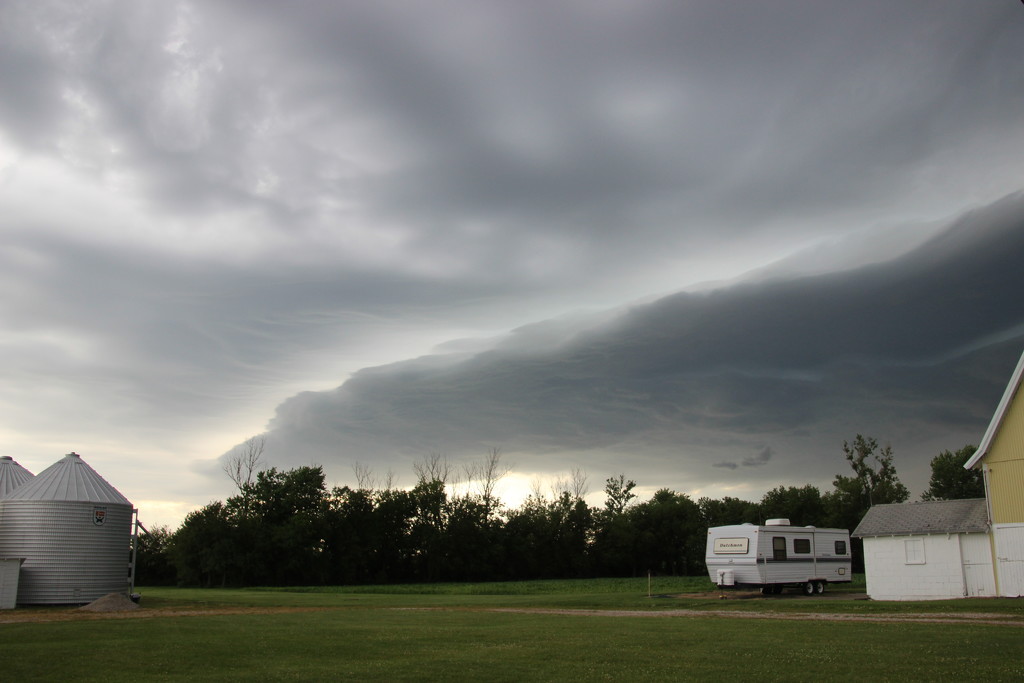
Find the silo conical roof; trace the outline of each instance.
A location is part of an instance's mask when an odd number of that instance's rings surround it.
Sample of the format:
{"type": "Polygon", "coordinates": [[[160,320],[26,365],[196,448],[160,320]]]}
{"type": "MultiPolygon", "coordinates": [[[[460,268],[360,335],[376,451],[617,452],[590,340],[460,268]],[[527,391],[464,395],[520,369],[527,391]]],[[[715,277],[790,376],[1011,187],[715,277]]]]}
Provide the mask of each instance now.
{"type": "Polygon", "coordinates": [[[11,456],[0,456],[0,498],[1,498],[28,481],[33,478],[33,474],[14,460],[11,456]]]}
{"type": "Polygon", "coordinates": [[[20,486],[3,497],[4,501],[22,500],[43,501],[72,501],[132,505],[127,499],[75,453],[71,453],[41,472],[30,481],[20,486]]]}

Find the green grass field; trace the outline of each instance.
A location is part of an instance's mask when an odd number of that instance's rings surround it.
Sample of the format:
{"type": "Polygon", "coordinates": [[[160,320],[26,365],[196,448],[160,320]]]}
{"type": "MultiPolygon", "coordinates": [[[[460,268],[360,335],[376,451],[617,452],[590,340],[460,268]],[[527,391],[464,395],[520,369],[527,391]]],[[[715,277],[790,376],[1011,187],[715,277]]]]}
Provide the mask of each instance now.
{"type": "Polygon", "coordinates": [[[516,584],[445,584],[418,586],[221,590],[142,588],[142,608],[127,617],[80,618],[65,608],[20,608],[13,617],[37,620],[1,624],[4,680],[318,680],[445,681],[737,680],[1019,680],[1024,677],[1024,603],[1007,599],[965,600],[919,603],[877,603],[835,595],[829,600],[802,597],[757,599],[677,597],[711,588],[696,579],[655,579],[649,598],[646,579],[614,581],[529,582],[516,584]],[[858,618],[882,616],[908,619],[912,614],[963,615],[954,623],[821,620],[822,613],[858,618]],[[786,618],[727,618],[711,611],[764,612],[786,618]],[[625,610],[641,616],[595,615],[577,610],[625,610]],[[984,613],[1004,624],[981,623],[966,613],[984,613]],[[559,612],[502,611],[545,609],[559,612]]]}

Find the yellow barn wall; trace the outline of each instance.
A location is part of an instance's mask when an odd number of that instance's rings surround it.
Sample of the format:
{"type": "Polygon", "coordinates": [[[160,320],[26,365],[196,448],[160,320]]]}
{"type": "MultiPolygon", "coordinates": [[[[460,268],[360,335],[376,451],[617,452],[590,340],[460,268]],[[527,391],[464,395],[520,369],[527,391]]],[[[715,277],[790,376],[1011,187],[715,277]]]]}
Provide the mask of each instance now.
{"type": "Polygon", "coordinates": [[[992,514],[992,521],[997,524],[1012,523],[1024,523],[1024,460],[1016,460],[996,463],[988,466],[988,492],[992,514]]]}
{"type": "Polygon", "coordinates": [[[1024,523],[1024,401],[1019,392],[1014,397],[999,429],[983,461],[987,468],[987,483],[989,499],[994,523],[1024,523]]]}

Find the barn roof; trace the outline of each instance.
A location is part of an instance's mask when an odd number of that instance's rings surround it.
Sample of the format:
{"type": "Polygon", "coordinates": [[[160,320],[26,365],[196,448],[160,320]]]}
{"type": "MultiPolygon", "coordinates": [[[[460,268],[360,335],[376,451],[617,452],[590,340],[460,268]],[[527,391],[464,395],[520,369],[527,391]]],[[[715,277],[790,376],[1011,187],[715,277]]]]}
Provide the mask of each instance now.
{"type": "Polygon", "coordinates": [[[964,465],[964,469],[970,469],[978,464],[987,453],[1009,410],[1015,395],[1024,377],[1024,352],[1021,357],[1015,369],[978,448],[971,458],[964,465]]]}
{"type": "Polygon", "coordinates": [[[877,505],[870,508],[853,533],[853,537],[866,537],[899,535],[983,532],[988,531],[988,523],[986,502],[984,498],[959,500],[918,502],[910,503],[877,505]]]}

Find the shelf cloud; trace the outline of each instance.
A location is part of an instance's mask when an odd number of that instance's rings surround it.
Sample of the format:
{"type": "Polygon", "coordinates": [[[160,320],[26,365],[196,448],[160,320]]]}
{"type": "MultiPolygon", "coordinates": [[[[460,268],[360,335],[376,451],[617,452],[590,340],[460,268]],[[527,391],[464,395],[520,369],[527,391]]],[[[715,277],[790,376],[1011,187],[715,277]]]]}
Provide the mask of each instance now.
{"type": "Polygon", "coordinates": [[[840,443],[861,431],[893,444],[901,476],[920,491],[933,453],[976,441],[1021,348],[1020,278],[1024,11],[1019,3],[855,2],[667,2],[310,0],[299,4],[246,1],[17,0],[0,4],[0,411],[0,450],[36,472],[71,450],[81,453],[134,502],[146,523],[176,523],[190,509],[232,493],[218,459],[250,435],[266,432],[269,465],[324,464],[333,483],[352,483],[352,462],[406,474],[412,461],[435,451],[459,460],[498,446],[528,476],[585,467],[594,479],[625,471],[642,486],[753,497],[776,484],[828,483],[842,466],[840,443]]]}

